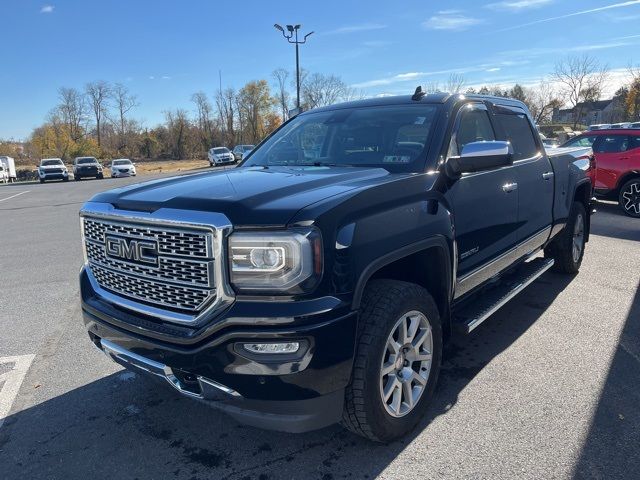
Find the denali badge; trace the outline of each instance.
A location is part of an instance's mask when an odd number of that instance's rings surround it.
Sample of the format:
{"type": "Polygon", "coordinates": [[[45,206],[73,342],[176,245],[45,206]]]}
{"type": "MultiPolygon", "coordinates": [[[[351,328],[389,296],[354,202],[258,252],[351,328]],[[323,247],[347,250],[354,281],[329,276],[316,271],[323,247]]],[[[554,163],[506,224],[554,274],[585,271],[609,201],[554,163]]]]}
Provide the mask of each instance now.
{"type": "Polygon", "coordinates": [[[107,256],[123,260],[127,260],[157,266],[158,264],[158,247],[157,242],[116,236],[105,236],[105,251],[107,256]]]}

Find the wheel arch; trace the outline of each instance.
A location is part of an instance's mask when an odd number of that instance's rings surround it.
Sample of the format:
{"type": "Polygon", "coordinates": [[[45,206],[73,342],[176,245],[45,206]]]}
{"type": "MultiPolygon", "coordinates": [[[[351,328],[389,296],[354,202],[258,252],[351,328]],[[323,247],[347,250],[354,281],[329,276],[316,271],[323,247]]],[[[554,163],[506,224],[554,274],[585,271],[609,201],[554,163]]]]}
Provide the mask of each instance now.
{"type": "Polygon", "coordinates": [[[589,179],[585,179],[585,180],[577,184],[574,193],[573,197],[573,201],[582,203],[584,207],[587,214],[585,220],[586,233],[585,238],[585,242],[589,240],[590,230],[590,217],[591,199],[593,194],[591,181],[589,179]]]}
{"type": "Polygon", "coordinates": [[[363,270],[357,282],[352,303],[352,308],[359,309],[364,291],[369,281],[375,279],[383,279],[399,280],[414,283],[427,289],[434,299],[438,308],[443,324],[443,334],[449,331],[449,312],[453,281],[451,250],[444,236],[435,236],[409,245],[376,259],[363,270]]]}
{"type": "Polygon", "coordinates": [[[640,178],[640,170],[636,169],[624,173],[618,180],[616,185],[615,192],[616,196],[618,196],[621,188],[626,183],[630,180],[636,178],[640,178]]]}

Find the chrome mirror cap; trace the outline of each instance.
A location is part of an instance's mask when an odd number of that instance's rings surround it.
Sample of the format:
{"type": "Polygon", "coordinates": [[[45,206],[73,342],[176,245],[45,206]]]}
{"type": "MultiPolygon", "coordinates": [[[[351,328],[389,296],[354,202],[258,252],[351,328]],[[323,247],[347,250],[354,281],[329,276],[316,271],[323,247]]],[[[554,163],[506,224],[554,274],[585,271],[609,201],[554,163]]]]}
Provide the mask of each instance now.
{"type": "Polygon", "coordinates": [[[511,144],[507,141],[478,141],[466,144],[463,148],[460,157],[477,157],[501,155],[510,155],[513,151],[511,144]]]}

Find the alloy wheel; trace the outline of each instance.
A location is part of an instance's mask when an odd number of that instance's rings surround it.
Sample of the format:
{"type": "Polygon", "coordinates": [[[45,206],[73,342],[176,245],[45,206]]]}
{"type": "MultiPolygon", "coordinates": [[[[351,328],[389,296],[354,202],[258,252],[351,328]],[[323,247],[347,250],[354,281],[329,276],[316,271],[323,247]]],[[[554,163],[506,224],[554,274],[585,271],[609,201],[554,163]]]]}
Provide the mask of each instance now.
{"type": "Polygon", "coordinates": [[[433,348],[433,337],[430,323],[425,315],[418,311],[409,311],[399,318],[392,329],[387,340],[381,363],[380,374],[380,394],[386,411],[393,417],[402,417],[410,413],[418,403],[426,388],[431,368],[433,348]]]}
{"type": "Polygon", "coordinates": [[[573,260],[576,264],[579,262],[584,246],[584,219],[581,213],[576,216],[573,234],[572,252],[573,260]]]}
{"type": "Polygon", "coordinates": [[[640,215],[640,182],[635,182],[627,185],[627,188],[623,191],[621,195],[622,203],[622,207],[629,213],[633,215],[640,215]]]}

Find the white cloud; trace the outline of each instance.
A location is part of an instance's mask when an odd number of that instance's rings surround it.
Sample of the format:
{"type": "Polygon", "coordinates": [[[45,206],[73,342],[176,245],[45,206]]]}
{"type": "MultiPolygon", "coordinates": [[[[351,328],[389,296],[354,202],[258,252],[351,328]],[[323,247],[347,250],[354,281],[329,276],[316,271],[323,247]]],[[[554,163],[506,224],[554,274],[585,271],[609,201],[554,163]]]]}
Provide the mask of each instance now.
{"type": "Polygon", "coordinates": [[[547,5],[553,2],[555,0],[506,0],[502,1],[486,4],[485,7],[495,10],[502,10],[516,12],[523,10],[530,9],[539,8],[543,6],[547,5]]]}
{"type": "Polygon", "coordinates": [[[444,10],[438,12],[434,15],[422,23],[423,27],[435,30],[442,30],[461,31],[483,22],[483,20],[467,16],[462,11],[456,10],[444,10]]]}
{"type": "Polygon", "coordinates": [[[494,33],[518,29],[522,27],[540,24],[572,17],[585,15],[615,9],[633,6],[640,5],[640,0],[631,0],[628,1],[617,3],[600,7],[589,9],[552,17],[550,17],[534,21],[497,30],[494,30],[494,33]]]}
{"type": "Polygon", "coordinates": [[[154,80],[155,78],[155,76],[150,76],[148,77],[150,80],[154,80]]]}
{"type": "Polygon", "coordinates": [[[44,13],[46,14],[51,13],[53,12],[55,7],[52,5],[45,5],[40,9],[40,13],[44,13]]]}
{"type": "Polygon", "coordinates": [[[492,68],[486,69],[486,72],[497,72],[501,70],[501,68],[497,67],[492,68]]]}
{"type": "Polygon", "coordinates": [[[379,30],[387,28],[387,25],[375,23],[364,23],[366,24],[351,25],[345,26],[332,30],[322,33],[326,35],[345,34],[375,30],[379,30]]]}
{"type": "Polygon", "coordinates": [[[164,80],[170,80],[171,78],[171,76],[165,75],[164,74],[161,78],[164,80]]]}

